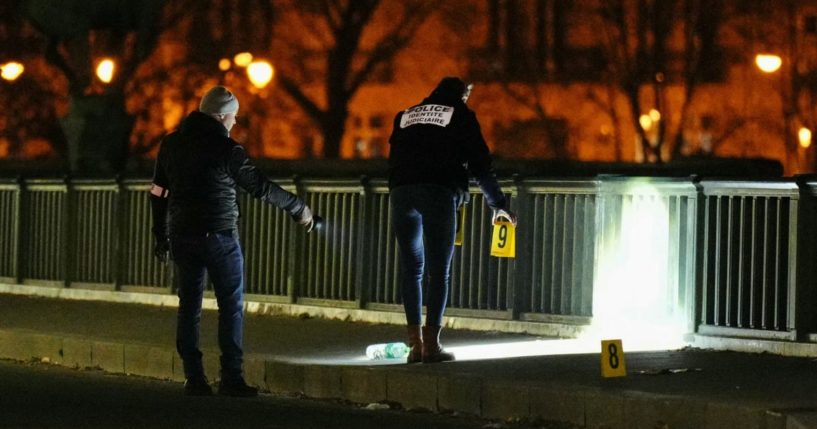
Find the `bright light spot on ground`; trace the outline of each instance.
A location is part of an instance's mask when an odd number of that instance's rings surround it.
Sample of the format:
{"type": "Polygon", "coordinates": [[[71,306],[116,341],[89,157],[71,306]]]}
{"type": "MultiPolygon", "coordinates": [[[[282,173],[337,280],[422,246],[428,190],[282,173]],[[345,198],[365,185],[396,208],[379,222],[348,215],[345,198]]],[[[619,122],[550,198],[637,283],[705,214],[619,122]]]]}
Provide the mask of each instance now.
{"type": "MultiPolygon", "coordinates": [[[[544,339],[502,343],[487,343],[462,346],[446,347],[446,350],[454,353],[458,361],[495,359],[538,356],[601,353],[601,339],[598,335],[589,333],[577,339],[544,339]]],[[[654,341],[643,341],[636,339],[623,340],[623,347],[626,352],[672,350],[681,348],[687,344],[668,339],[662,342],[654,341]]]]}
{"type": "Polygon", "coordinates": [[[17,79],[24,71],[24,66],[17,62],[10,62],[0,66],[0,75],[4,79],[9,81],[13,81],[17,79]]]}
{"type": "MultiPolygon", "coordinates": [[[[599,354],[601,350],[601,340],[605,339],[598,332],[592,331],[577,339],[529,339],[517,341],[502,340],[467,343],[460,342],[455,345],[444,344],[446,350],[455,354],[457,361],[466,361],[544,356],[583,354],[599,354]]],[[[318,365],[360,365],[369,366],[404,365],[407,358],[389,359],[369,359],[362,350],[357,353],[338,353],[307,356],[278,356],[277,359],[299,364],[318,365]]],[[[657,330],[648,332],[640,338],[636,337],[624,337],[623,346],[625,353],[638,352],[676,350],[683,347],[687,344],[671,337],[660,338],[665,333],[657,330]]]]}
{"type": "Polygon", "coordinates": [[[600,346],[592,344],[586,340],[580,339],[557,339],[547,340],[543,339],[517,342],[482,344],[477,344],[464,346],[446,347],[446,350],[454,353],[458,361],[494,359],[535,356],[556,355],[589,353],[600,350],[600,346]]]}
{"type": "Polygon", "coordinates": [[[96,71],[97,76],[102,82],[106,83],[110,83],[113,77],[115,68],[115,64],[113,60],[106,58],[99,62],[96,71]]]}

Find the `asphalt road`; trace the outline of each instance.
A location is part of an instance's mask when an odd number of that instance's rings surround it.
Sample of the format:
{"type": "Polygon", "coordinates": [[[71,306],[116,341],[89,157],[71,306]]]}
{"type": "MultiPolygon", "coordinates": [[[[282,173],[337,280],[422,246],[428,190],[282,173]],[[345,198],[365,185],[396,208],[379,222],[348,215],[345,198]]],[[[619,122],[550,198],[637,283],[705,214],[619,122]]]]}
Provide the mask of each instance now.
{"type": "Polygon", "coordinates": [[[561,425],[495,422],[469,417],[397,410],[368,410],[352,404],[275,396],[264,394],[256,398],[245,399],[216,396],[200,398],[183,396],[180,383],[131,376],[113,375],[94,370],[75,370],[44,364],[27,364],[0,360],[0,428],[267,428],[272,429],[287,428],[423,429],[510,428],[567,428],[561,425]]]}

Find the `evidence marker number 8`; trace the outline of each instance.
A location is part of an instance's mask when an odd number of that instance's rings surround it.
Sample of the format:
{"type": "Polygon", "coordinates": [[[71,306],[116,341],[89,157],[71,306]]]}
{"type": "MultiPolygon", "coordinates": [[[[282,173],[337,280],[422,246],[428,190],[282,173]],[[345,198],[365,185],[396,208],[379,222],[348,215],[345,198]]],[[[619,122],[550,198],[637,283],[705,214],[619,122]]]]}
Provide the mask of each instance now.
{"type": "Polygon", "coordinates": [[[626,376],[626,366],[623,347],[620,339],[614,340],[601,340],[601,375],[606,378],[615,377],[621,377],[626,376]]]}

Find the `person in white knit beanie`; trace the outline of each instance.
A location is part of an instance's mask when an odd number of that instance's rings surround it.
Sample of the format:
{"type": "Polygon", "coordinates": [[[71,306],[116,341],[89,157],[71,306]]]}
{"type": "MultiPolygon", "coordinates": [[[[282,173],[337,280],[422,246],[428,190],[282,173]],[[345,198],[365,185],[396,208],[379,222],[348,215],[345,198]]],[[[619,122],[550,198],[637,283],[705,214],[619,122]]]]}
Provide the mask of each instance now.
{"type": "Polygon", "coordinates": [[[154,254],[161,262],[173,261],[174,281],[179,299],[176,343],[185,378],[184,392],[196,396],[211,395],[213,391],[206,376],[199,342],[205,273],[212,282],[219,310],[218,333],[221,369],[218,393],[227,396],[248,397],[257,396],[258,388],[248,385],[243,376],[243,349],[244,257],[239,240],[238,227],[239,222],[238,187],[265,203],[287,212],[293,220],[311,232],[317,221],[305,201],[269,179],[250,159],[242,145],[230,137],[229,132],[235,123],[239,105],[235,95],[223,86],[216,86],[207,91],[201,100],[199,108],[183,119],[178,129],[166,135],[160,146],[156,161],[150,199],[153,220],[154,254]]]}
{"type": "Polygon", "coordinates": [[[200,102],[199,111],[211,116],[223,124],[229,133],[236,122],[237,113],[239,109],[239,103],[234,94],[225,87],[220,85],[212,88],[205,93],[200,102]]]}

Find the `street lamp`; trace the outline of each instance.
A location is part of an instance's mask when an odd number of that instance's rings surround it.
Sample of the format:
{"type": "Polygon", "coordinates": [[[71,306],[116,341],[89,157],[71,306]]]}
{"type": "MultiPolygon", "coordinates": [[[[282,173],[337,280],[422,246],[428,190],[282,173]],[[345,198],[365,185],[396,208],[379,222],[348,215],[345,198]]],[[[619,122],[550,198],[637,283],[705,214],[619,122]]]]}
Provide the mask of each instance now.
{"type": "Polygon", "coordinates": [[[96,68],[96,75],[102,82],[106,84],[112,81],[115,70],[115,64],[113,60],[109,58],[103,58],[99,63],[96,68]]]}
{"type": "Polygon", "coordinates": [[[639,118],[639,122],[644,131],[647,132],[651,129],[653,124],[653,120],[651,116],[647,114],[642,114],[639,118]]]}
{"type": "Polygon", "coordinates": [[[251,82],[256,88],[261,89],[268,85],[274,75],[274,68],[266,61],[254,61],[247,66],[247,74],[251,82]]]}
{"type": "Polygon", "coordinates": [[[243,52],[235,55],[233,60],[236,65],[240,67],[246,67],[250,65],[253,60],[253,55],[248,52],[243,52]]]}
{"type": "Polygon", "coordinates": [[[812,134],[811,130],[805,127],[801,127],[798,132],[798,137],[800,146],[804,149],[809,148],[811,144],[812,134]]]}
{"type": "Polygon", "coordinates": [[[757,54],[755,60],[757,67],[762,71],[766,73],[774,73],[780,68],[782,64],[782,60],[780,56],[772,54],[757,54]]]}
{"type": "Polygon", "coordinates": [[[20,63],[12,61],[0,66],[0,75],[3,79],[11,82],[16,80],[24,71],[24,66],[20,63]]]}

